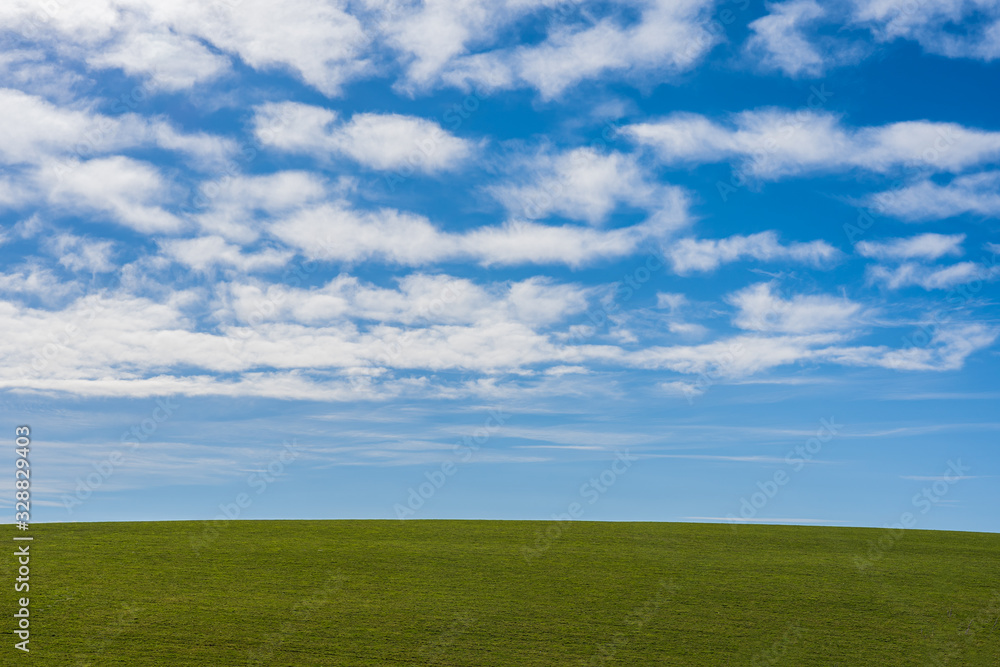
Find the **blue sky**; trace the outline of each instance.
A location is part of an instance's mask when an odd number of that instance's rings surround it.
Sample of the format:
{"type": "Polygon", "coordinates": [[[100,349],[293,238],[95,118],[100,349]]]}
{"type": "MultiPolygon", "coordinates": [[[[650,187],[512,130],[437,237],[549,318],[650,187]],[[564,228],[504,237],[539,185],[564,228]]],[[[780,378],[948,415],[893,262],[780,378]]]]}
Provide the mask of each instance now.
{"type": "Polygon", "coordinates": [[[880,527],[906,521],[915,528],[998,531],[998,283],[1000,276],[1000,119],[997,115],[1000,8],[984,0],[784,2],[391,2],[78,0],[12,3],[0,9],[0,305],[3,325],[0,406],[6,424],[32,426],[33,521],[70,521],[241,518],[460,518],[766,522],[880,527]]]}

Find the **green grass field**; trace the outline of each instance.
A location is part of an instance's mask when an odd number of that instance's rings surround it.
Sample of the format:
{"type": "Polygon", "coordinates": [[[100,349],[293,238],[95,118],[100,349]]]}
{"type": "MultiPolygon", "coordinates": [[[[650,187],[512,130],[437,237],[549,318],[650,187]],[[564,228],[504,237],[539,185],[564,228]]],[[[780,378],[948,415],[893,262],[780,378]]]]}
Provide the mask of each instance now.
{"type": "Polygon", "coordinates": [[[15,557],[4,558],[3,637],[0,664],[103,665],[844,665],[1000,665],[1000,534],[910,531],[890,543],[883,529],[708,524],[481,521],[239,521],[220,526],[214,535],[198,522],[41,524],[31,528],[31,654],[13,650],[15,557]]]}

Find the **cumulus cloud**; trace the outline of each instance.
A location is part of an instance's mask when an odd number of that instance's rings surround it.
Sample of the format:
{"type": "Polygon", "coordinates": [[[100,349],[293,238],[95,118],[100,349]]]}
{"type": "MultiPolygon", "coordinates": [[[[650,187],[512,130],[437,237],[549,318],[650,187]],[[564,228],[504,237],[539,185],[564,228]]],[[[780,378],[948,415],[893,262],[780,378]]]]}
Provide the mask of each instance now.
{"type": "Polygon", "coordinates": [[[990,62],[1000,57],[1000,8],[991,0],[936,0],[932,2],[887,2],[883,0],[841,0],[819,3],[814,0],[789,0],[766,4],[767,14],[750,24],[751,33],[744,50],[758,60],[763,68],[781,71],[790,76],[819,76],[829,69],[860,60],[872,50],[865,42],[886,43],[901,39],[917,42],[926,52],[952,58],[969,58],[990,62]],[[870,36],[866,41],[859,32],[867,32],[870,36]],[[832,27],[838,28],[838,34],[830,35],[832,27]]]}
{"type": "Polygon", "coordinates": [[[869,198],[868,203],[879,212],[906,220],[922,220],[943,219],[969,213],[990,217],[1000,217],[1000,172],[992,171],[956,177],[947,184],[941,185],[926,179],[894,190],[877,193],[869,198]]]}
{"type": "Polygon", "coordinates": [[[867,346],[838,348],[834,347],[826,351],[826,358],[835,363],[857,366],[872,366],[905,371],[939,371],[956,370],[962,368],[969,356],[977,351],[987,348],[994,343],[1000,331],[979,323],[956,323],[935,327],[926,345],[893,349],[882,346],[867,346]]]}
{"type": "Polygon", "coordinates": [[[170,185],[152,165],[129,158],[117,156],[83,161],[72,165],[51,188],[49,196],[52,203],[66,210],[84,207],[105,215],[106,219],[131,228],[142,233],[175,232],[182,230],[186,226],[183,220],[161,207],[169,198],[170,185]]]}
{"type": "MultiPolygon", "coordinates": [[[[277,7],[267,0],[244,0],[237,5],[180,0],[168,4],[151,0],[96,0],[68,5],[54,12],[45,0],[27,0],[0,7],[0,29],[20,35],[57,54],[86,52],[91,69],[119,68],[164,90],[182,90],[231,72],[235,59],[259,71],[286,71],[327,96],[339,96],[350,81],[401,70],[398,87],[410,93],[444,85],[493,89],[532,87],[545,99],[554,99],[579,82],[612,75],[641,82],[691,70],[722,38],[711,26],[715,4],[709,0],[627,0],[621,3],[497,0],[363,2],[290,0],[277,7]],[[544,34],[532,44],[519,44],[510,39],[527,20],[544,27],[544,34]]],[[[794,75],[814,75],[833,65],[851,62],[861,54],[856,42],[826,37],[823,28],[845,25],[870,32],[879,41],[911,39],[933,54],[991,61],[1000,56],[1000,12],[990,0],[953,0],[910,5],[879,0],[849,0],[822,4],[809,0],[768,3],[768,13],[752,23],[748,51],[763,57],[764,65],[794,75]]]]}
{"type": "Polygon", "coordinates": [[[738,327],[747,330],[799,334],[841,330],[856,327],[862,308],[860,304],[841,298],[825,295],[796,295],[786,300],[775,294],[771,283],[757,283],[728,296],[725,300],[738,309],[732,322],[738,327]]]}
{"type": "Polygon", "coordinates": [[[353,209],[343,202],[334,202],[303,210],[274,222],[268,232],[310,258],[351,263],[370,260],[415,266],[450,260],[467,259],[487,266],[534,263],[550,263],[580,266],[597,260],[624,256],[635,252],[641,242],[658,234],[659,229],[642,224],[608,230],[599,230],[572,225],[552,226],[523,221],[511,221],[499,226],[483,226],[460,232],[445,231],[423,216],[390,209],[367,211],[353,209]]]}
{"type": "MultiPolygon", "coordinates": [[[[736,336],[683,320],[680,315],[712,307],[700,291],[694,307],[665,279],[644,293],[659,309],[637,306],[606,333],[584,323],[590,305],[613,287],[568,283],[529,272],[524,265],[593,266],[635,256],[648,240],[655,243],[676,275],[704,274],[738,261],[777,262],[827,269],[841,254],[827,241],[783,242],[773,230],[718,238],[671,238],[691,220],[688,196],[649,169],[647,152],[582,148],[572,139],[529,155],[491,183],[478,185],[503,205],[508,219],[490,224],[390,208],[364,208],[352,198],[357,168],[442,174],[466,164],[490,144],[461,138],[428,118],[360,107],[281,101],[222,90],[215,103],[253,109],[248,130],[268,152],[251,167],[233,164],[238,138],[188,130],[187,108],[173,105],[189,88],[238,80],[248,69],[290,75],[328,96],[340,95],[346,83],[368,76],[395,79],[395,90],[417,95],[445,85],[484,91],[528,88],[538,92],[543,108],[581,82],[605,79],[659,84],[693,68],[720,39],[707,25],[714,5],[707,0],[631,0],[616,4],[473,0],[375,3],[244,0],[234,8],[187,1],[97,0],[67,4],[34,30],[33,47],[0,55],[0,71],[11,88],[0,89],[0,205],[16,210],[35,203],[41,210],[6,235],[40,255],[0,275],[0,387],[117,396],[169,393],[338,400],[416,393],[447,396],[435,373],[456,371],[494,375],[468,391],[499,394],[500,374],[533,379],[637,369],[663,372],[662,391],[689,394],[705,389],[689,376],[707,373],[733,379],[796,363],[856,365],[917,370],[956,368],[996,338],[989,327],[957,323],[941,327],[919,351],[858,344],[870,305],[830,294],[780,294],[775,283],[759,283],[727,294],[736,336]],[[74,98],[73,89],[107,68],[147,81],[148,107],[100,112],[103,101],[74,98]],[[347,274],[316,274],[309,284],[272,282],[266,272],[286,266],[296,254],[339,271],[362,262],[383,263],[383,284],[347,274]],[[433,272],[444,262],[522,268],[507,282],[433,272]],[[122,253],[124,238],[93,238],[107,222],[155,237],[122,253]],[[81,219],[87,233],[40,224],[51,216],[81,219]],[[179,265],[194,288],[184,292],[162,277],[179,265]],[[116,262],[128,253],[114,292],[94,287],[113,281],[116,262]],[[40,356],[39,341],[61,340],[55,357],[40,356]],[[538,31],[530,42],[512,43],[529,21],[538,31]],[[316,172],[282,168],[308,163],[319,157],[316,172]]],[[[996,216],[996,174],[961,174],[1000,158],[1000,133],[922,119],[855,128],[831,113],[760,108],[722,119],[684,113],[626,127],[622,133],[671,166],[728,161],[758,179],[852,170],[886,173],[904,168],[960,174],[947,183],[916,178],[893,202],[878,194],[872,200],[905,219],[969,212],[996,216]]],[[[764,57],[764,66],[795,76],[813,76],[855,52],[817,36],[838,11],[810,0],[769,4],[768,15],[752,24],[749,50],[764,57]]],[[[931,262],[960,255],[964,235],[928,234],[905,239],[866,240],[857,245],[872,284],[942,289],[997,273],[973,261],[934,267],[931,262]]],[[[44,4],[33,1],[0,5],[0,31],[24,30],[44,4]]],[[[923,28],[869,8],[857,21],[893,27],[902,38],[930,41],[923,28]]],[[[968,55],[990,35],[985,27],[926,48],[968,55]]],[[[413,100],[394,108],[435,108],[413,100]]]]}
{"type": "Polygon", "coordinates": [[[205,133],[184,133],[163,119],[151,119],[132,114],[108,116],[77,108],[56,105],[41,97],[8,88],[0,88],[0,161],[12,165],[36,165],[50,163],[54,160],[78,160],[133,148],[157,147],[187,155],[193,159],[194,166],[216,166],[234,153],[236,146],[234,140],[205,133]]]}
{"type": "Polygon", "coordinates": [[[189,36],[181,35],[165,30],[147,32],[130,32],[123,35],[119,43],[113,47],[90,56],[87,63],[97,68],[119,68],[130,75],[148,75],[154,86],[168,91],[187,90],[195,84],[211,80],[230,68],[229,58],[212,52],[199,41],[189,36]]]}
{"type": "Polygon", "coordinates": [[[869,28],[874,36],[881,41],[904,39],[915,41],[927,52],[953,58],[968,58],[990,61],[1000,58],[1000,7],[991,0],[940,0],[933,2],[907,3],[886,2],[882,0],[850,0],[853,23],[869,28]],[[955,25],[962,25],[962,30],[953,30],[955,25]]]}
{"type": "Polygon", "coordinates": [[[653,183],[634,156],[615,152],[604,154],[590,148],[578,148],[560,153],[544,152],[515,161],[511,169],[516,175],[506,183],[491,187],[490,191],[514,216],[535,219],[556,215],[595,224],[603,223],[621,204],[648,210],[665,230],[687,223],[686,208],[687,198],[680,188],[653,183]]]}
{"type": "Polygon", "coordinates": [[[50,252],[57,257],[59,263],[72,271],[85,271],[93,273],[101,273],[113,271],[116,267],[113,261],[114,253],[114,242],[107,240],[97,240],[85,238],[66,233],[62,233],[50,239],[47,244],[50,252]]]}
{"type": "Polygon", "coordinates": [[[989,280],[1000,274],[1000,270],[969,261],[948,265],[932,265],[928,263],[946,256],[954,257],[963,255],[962,244],[966,238],[965,234],[954,234],[948,235],[929,233],[906,238],[899,238],[876,242],[862,241],[856,245],[859,254],[883,262],[866,268],[866,276],[869,284],[880,284],[891,290],[912,286],[919,286],[926,290],[947,289],[978,280],[989,280]],[[885,262],[897,262],[888,267],[885,262]]]}
{"type": "Polygon", "coordinates": [[[237,175],[202,184],[195,201],[199,211],[192,216],[203,231],[212,236],[219,236],[238,243],[250,243],[258,239],[262,229],[271,218],[287,214],[298,209],[324,201],[332,193],[338,193],[338,187],[314,173],[302,171],[280,171],[269,174],[257,175],[237,175]]]}
{"type": "MultiPolygon", "coordinates": [[[[54,305],[71,296],[79,293],[81,288],[77,284],[62,279],[51,270],[34,262],[0,273],[0,293],[8,298],[12,296],[33,297],[48,305],[54,305]]],[[[13,308],[19,307],[13,304],[13,308]]]]}
{"type": "Polygon", "coordinates": [[[166,3],[149,0],[97,0],[65,6],[54,12],[45,0],[30,0],[6,5],[0,11],[0,24],[54,50],[83,49],[110,44],[104,55],[92,60],[93,67],[122,67],[127,73],[145,76],[169,90],[212,78],[228,68],[228,58],[215,52],[233,55],[257,70],[284,69],[327,95],[339,94],[343,84],[369,68],[364,52],[370,41],[358,19],[346,11],[343,3],[290,0],[277,6],[266,0],[244,0],[237,5],[214,4],[188,0],[166,3]]]}
{"type": "Polygon", "coordinates": [[[855,247],[861,256],[882,260],[903,260],[914,259],[935,260],[943,256],[958,256],[962,254],[962,244],[965,239],[965,234],[956,234],[948,235],[928,233],[911,237],[890,239],[881,242],[863,241],[858,242],[855,247]]]}
{"type": "Polygon", "coordinates": [[[59,63],[50,61],[44,50],[35,48],[18,49],[7,46],[0,55],[0,79],[6,86],[59,103],[71,103],[75,98],[77,92],[86,79],[78,73],[67,69],[59,63]]]}
{"type": "Polygon", "coordinates": [[[474,148],[472,143],[448,133],[436,123],[422,118],[397,114],[358,113],[347,122],[337,123],[337,114],[330,110],[294,102],[261,104],[256,110],[254,131],[260,143],[291,152],[306,153],[321,157],[337,154],[344,155],[373,169],[386,170],[414,169],[430,173],[453,168],[472,155],[474,148]]]}
{"type": "Polygon", "coordinates": [[[403,88],[414,89],[444,84],[499,89],[531,86],[547,99],[555,98],[580,81],[594,79],[613,72],[633,77],[687,71],[718,42],[718,36],[708,28],[712,3],[705,0],[632,0],[621,7],[584,7],[576,10],[553,1],[535,3],[518,1],[494,2],[484,0],[458,3],[429,2],[387,9],[383,24],[388,43],[400,51],[407,66],[403,88]],[[513,46],[496,42],[495,36],[529,14],[536,13],[549,26],[546,35],[538,44],[513,46]],[[544,12],[548,6],[556,11],[544,12]]]}
{"type": "Polygon", "coordinates": [[[778,299],[778,327],[696,345],[649,346],[631,350],[615,345],[560,342],[551,327],[564,328],[585,308],[589,290],[536,277],[508,285],[476,285],[458,277],[415,275],[401,280],[397,289],[381,288],[343,275],[320,289],[267,287],[244,283],[228,284],[218,327],[206,329],[191,315],[204,307],[196,294],[176,292],[156,301],[122,292],[89,295],[51,311],[0,300],[0,352],[8,362],[0,370],[0,387],[110,396],[166,394],[279,397],[285,399],[348,400],[393,395],[405,390],[427,392],[437,372],[460,369],[480,373],[529,373],[536,369],[571,367],[598,372],[602,367],[656,369],[680,374],[677,382],[693,384],[682,376],[706,374],[723,379],[736,379],[778,367],[804,362],[935,370],[960,367],[968,356],[992,343],[997,333],[981,325],[941,326],[927,346],[915,349],[847,345],[849,336],[839,317],[848,311],[825,301],[778,299]],[[818,332],[804,321],[807,309],[820,314],[834,331],[818,332]],[[418,372],[425,379],[407,384],[395,372],[418,372]],[[59,340],[56,354],[44,354],[43,341],[59,340]]]}
{"type": "Polygon", "coordinates": [[[823,240],[796,242],[786,245],[781,244],[776,233],[771,230],[749,235],[736,235],[721,239],[707,239],[685,238],[669,244],[665,251],[676,274],[713,271],[723,264],[730,263],[744,259],[753,259],[761,261],[791,261],[809,264],[819,267],[830,266],[839,259],[841,252],[823,240]]]}
{"type": "Polygon", "coordinates": [[[481,285],[470,280],[441,274],[416,273],[397,278],[398,288],[379,287],[347,274],[341,274],[321,287],[313,289],[234,283],[227,286],[227,303],[237,322],[284,321],[311,325],[361,321],[410,325],[446,324],[451,325],[469,325],[477,323],[517,322],[535,327],[552,325],[584,310],[595,289],[569,284],[560,284],[542,277],[533,277],[517,282],[481,285]]]}
{"type": "MultiPolygon", "coordinates": [[[[67,153],[84,141],[84,149],[105,150],[116,147],[124,142],[118,140],[121,134],[128,134],[128,129],[118,120],[94,115],[84,111],[59,107],[38,96],[7,88],[0,88],[0,158],[7,164],[36,163],[48,155],[67,153]]],[[[137,137],[134,132],[131,141],[125,137],[125,143],[136,143],[137,137]]]]}
{"type": "Polygon", "coordinates": [[[671,293],[657,292],[657,307],[669,309],[671,313],[677,310],[687,303],[687,299],[684,294],[676,293],[671,293]]]}
{"type": "Polygon", "coordinates": [[[758,58],[761,66],[766,69],[779,70],[791,76],[815,76],[822,73],[827,65],[827,59],[816,44],[804,33],[809,27],[818,23],[826,14],[822,6],[814,0],[793,0],[789,2],[767,4],[768,14],[752,22],[749,26],[753,34],[747,41],[746,50],[753,56],[758,58]]]}
{"type": "Polygon", "coordinates": [[[733,161],[747,175],[769,179],[826,171],[843,171],[855,168],[882,173],[906,166],[944,172],[956,172],[1000,158],[1000,133],[969,128],[957,124],[925,121],[907,121],[878,126],[855,128],[847,127],[834,114],[804,110],[766,109],[740,112],[726,122],[717,122],[696,114],[676,114],[655,122],[633,124],[622,129],[623,133],[637,143],[652,148],[662,161],[668,164],[707,163],[733,161]]]}
{"type": "Polygon", "coordinates": [[[897,266],[890,267],[878,265],[868,267],[866,274],[869,282],[882,284],[893,290],[911,286],[919,286],[926,290],[947,289],[989,277],[991,271],[974,262],[963,262],[946,266],[930,266],[913,262],[905,262],[897,266]]]}
{"type": "Polygon", "coordinates": [[[239,246],[227,243],[223,238],[216,236],[208,236],[188,239],[172,239],[161,242],[161,247],[167,256],[200,272],[206,272],[213,267],[217,266],[234,268],[241,272],[249,272],[276,268],[286,264],[293,255],[291,251],[266,248],[254,253],[244,253],[239,246]]]}

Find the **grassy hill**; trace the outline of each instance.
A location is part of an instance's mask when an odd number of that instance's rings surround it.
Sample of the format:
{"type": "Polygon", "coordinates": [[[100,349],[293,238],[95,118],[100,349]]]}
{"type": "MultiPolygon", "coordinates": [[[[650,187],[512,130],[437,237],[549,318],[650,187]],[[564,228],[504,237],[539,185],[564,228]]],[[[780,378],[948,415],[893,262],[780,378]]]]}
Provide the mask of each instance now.
{"type": "Polygon", "coordinates": [[[1000,665],[1000,535],[992,534],[812,527],[703,524],[483,521],[239,521],[217,526],[199,522],[43,524],[31,528],[31,654],[13,650],[15,557],[3,558],[4,585],[1,664],[104,665],[839,665],[1000,665]]]}

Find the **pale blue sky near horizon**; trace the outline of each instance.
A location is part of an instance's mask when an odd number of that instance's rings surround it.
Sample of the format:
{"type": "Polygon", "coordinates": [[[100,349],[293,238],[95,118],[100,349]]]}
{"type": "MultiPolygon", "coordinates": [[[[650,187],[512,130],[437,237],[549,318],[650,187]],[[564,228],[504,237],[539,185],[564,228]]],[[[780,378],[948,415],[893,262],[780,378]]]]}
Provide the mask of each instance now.
{"type": "MultiPolygon", "coordinates": [[[[634,521],[711,521],[881,527],[905,522],[918,529],[1000,532],[1000,385],[998,296],[1000,240],[1000,7],[976,0],[892,4],[870,0],[753,2],[669,1],[492,3],[285,1],[154,4],[151,0],[78,0],[51,4],[33,1],[0,9],[0,307],[3,311],[0,409],[13,447],[15,425],[32,426],[32,521],[243,519],[559,519],[634,521]]],[[[13,513],[12,475],[0,500],[13,513]]]]}

